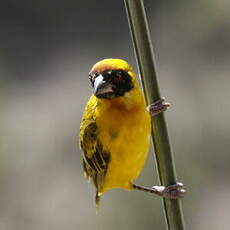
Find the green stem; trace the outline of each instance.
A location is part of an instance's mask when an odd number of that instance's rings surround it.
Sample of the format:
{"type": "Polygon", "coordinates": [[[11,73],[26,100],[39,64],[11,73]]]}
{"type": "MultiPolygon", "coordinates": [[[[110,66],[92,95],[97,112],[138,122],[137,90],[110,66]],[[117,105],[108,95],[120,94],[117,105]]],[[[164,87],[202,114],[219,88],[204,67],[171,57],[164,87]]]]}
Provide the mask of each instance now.
{"type": "MultiPolygon", "coordinates": [[[[157,77],[153,52],[148,24],[144,7],[143,0],[124,0],[132,38],[139,70],[147,104],[150,104],[161,98],[157,80],[157,77]]],[[[176,176],[174,162],[165,120],[163,112],[152,119],[152,136],[155,149],[158,172],[160,177],[160,181],[162,185],[170,185],[176,183],[176,176]]],[[[163,199],[166,221],[169,230],[184,230],[185,228],[180,200],[163,199]]]]}

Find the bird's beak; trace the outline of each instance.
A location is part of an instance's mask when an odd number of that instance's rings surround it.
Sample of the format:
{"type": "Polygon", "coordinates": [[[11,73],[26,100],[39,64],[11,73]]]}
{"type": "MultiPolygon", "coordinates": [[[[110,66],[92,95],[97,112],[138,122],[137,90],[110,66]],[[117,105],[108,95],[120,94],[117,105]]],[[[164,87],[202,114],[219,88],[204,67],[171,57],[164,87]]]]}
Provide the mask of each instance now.
{"type": "Polygon", "coordinates": [[[101,75],[100,75],[96,77],[94,84],[94,90],[93,92],[95,96],[101,98],[105,97],[106,99],[111,93],[112,95],[114,91],[112,85],[112,84],[109,83],[105,81],[103,76],[101,75]]]}

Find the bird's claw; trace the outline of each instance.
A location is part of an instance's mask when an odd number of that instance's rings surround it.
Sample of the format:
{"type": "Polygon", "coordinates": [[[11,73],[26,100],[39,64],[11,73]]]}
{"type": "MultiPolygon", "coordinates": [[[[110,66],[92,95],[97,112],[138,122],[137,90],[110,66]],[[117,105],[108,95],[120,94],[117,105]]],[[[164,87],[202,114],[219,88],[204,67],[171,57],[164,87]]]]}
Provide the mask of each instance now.
{"type": "Polygon", "coordinates": [[[186,192],[186,190],[182,187],[185,186],[181,183],[179,182],[173,185],[171,185],[164,187],[166,186],[154,186],[153,188],[158,190],[160,193],[162,197],[170,199],[176,199],[183,198],[186,192]]]}
{"type": "Polygon", "coordinates": [[[158,114],[167,110],[170,105],[170,103],[165,102],[165,98],[163,96],[162,98],[158,100],[152,104],[150,104],[147,108],[151,115],[154,116],[158,114]]]}

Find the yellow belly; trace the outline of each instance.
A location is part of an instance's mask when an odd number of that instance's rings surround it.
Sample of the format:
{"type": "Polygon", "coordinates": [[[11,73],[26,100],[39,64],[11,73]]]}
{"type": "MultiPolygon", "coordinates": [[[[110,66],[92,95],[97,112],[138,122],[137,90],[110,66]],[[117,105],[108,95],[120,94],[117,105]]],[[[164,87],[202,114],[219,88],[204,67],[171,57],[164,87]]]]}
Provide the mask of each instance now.
{"type": "Polygon", "coordinates": [[[113,188],[121,188],[129,190],[131,189],[131,183],[134,179],[138,177],[144,166],[148,152],[150,140],[150,117],[144,105],[132,110],[123,110],[110,108],[101,113],[97,122],[100,133],[99,137],[102,142],[103,146],[110,154],[110,160],[108,166],[107,171],[102,188],[101,193],[113,188]]]}

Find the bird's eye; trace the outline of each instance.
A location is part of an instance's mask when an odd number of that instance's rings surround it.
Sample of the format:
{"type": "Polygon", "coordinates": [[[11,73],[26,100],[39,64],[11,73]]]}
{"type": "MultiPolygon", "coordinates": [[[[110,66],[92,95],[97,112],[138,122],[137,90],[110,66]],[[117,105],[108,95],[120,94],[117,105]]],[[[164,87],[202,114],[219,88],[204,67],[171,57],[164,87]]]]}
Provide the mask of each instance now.
{"type": "Polygon", "coordinates": [[[89,74],[89,79],[91,82],[92,84],[94,82],[96,77],[97,77],[97,74],[95,73],[93,74],[89,74]]]}
{"type": "Polygon", "coordinates": [[[89,79],[92,83],[93,77],[92,75],[89,75],[89,79]]]}
{"type": "Polygon", "coordinates": [[[117,71],[115,76],[115,80],[118,82],[122,80],[123,76],[121,75],[123,75],[121,71],[117,71]]]}

